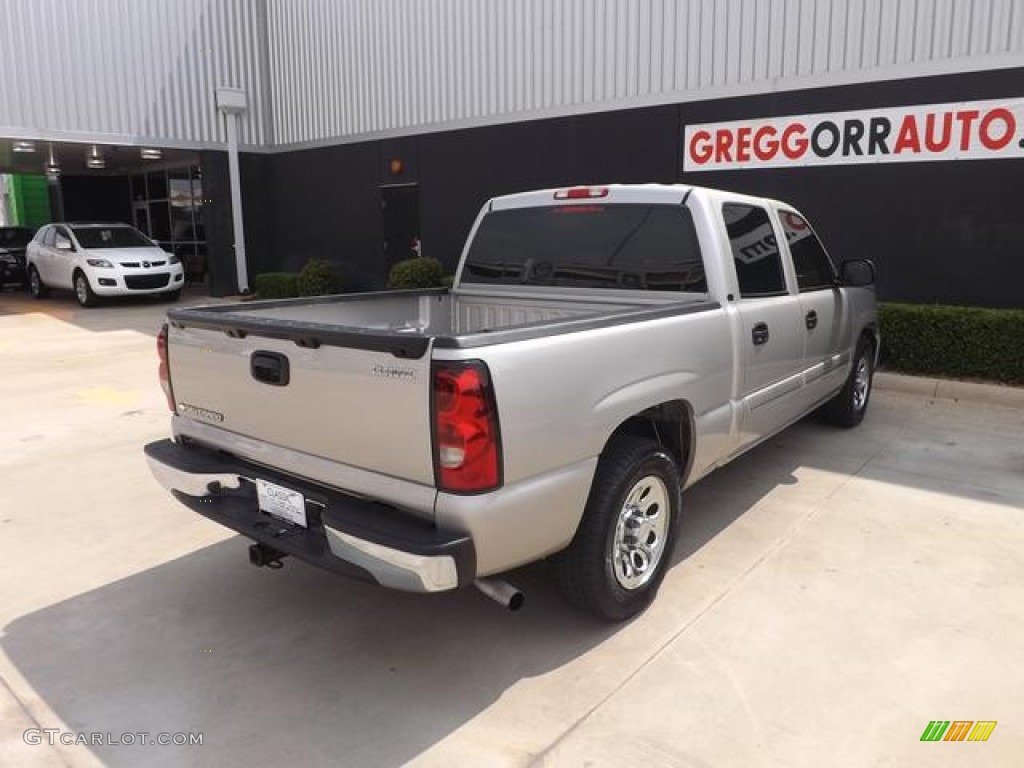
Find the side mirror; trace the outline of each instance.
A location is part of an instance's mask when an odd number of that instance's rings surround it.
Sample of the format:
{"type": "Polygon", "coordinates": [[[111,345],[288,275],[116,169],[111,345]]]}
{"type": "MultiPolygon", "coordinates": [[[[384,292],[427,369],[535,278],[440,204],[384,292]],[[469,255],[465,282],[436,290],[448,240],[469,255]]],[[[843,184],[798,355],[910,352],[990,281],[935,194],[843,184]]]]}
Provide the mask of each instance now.
{"type": "Polygon", "coordinates": [[[155,246],[159,248],[161,245],[159,241],[153,238],[149,238],[151,243],[155,246]]]}
{"type": "Polygon", "coordinates": [[[69,239],[61,237],[58,237],[55,243],[57,250],[68,251],[74,250],[72,245],[69,239]]]}
{"type": "Polygon", "coordinates": [[[861,287],[873,285],[876,279],[876,269],[874,263],[867,259],[853,259],[842,262],[840,269],[840,282],[842,286],[861,287]]]}

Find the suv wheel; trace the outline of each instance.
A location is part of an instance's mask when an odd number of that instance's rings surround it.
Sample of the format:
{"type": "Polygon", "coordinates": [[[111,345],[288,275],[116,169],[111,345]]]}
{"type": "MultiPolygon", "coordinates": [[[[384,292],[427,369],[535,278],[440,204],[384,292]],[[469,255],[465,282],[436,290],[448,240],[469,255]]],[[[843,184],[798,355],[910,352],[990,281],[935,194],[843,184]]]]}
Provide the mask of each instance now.
{"type": "Polygon", "coordinates": [[[76,297],[80,305],[87,308],[94,307],[98,302],[97,297],[93,291],[85,274],[80,271],[76,271],[74,278],[74,289],[76,297]]]}
{"type": "Polygon", "coordinates": [[[33,297],[37,299],[45,298],[48,294],[48,290],[42,281],[37,269],[34,265],[30,265],[28,279],[29,289],[33,297]]]}

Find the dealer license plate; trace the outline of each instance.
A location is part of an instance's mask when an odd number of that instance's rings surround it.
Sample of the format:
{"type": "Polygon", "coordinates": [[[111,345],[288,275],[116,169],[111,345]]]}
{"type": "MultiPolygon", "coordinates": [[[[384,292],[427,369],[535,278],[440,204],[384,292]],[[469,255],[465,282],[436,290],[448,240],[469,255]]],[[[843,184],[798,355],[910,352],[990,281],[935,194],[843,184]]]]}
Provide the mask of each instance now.
{"type": "Polygon", "coordinates": [[[273,516],[307,528],[305,501],[302,494],[284,487],[263,480],[257,479],[258,506],[261,510],[273,516]]]}

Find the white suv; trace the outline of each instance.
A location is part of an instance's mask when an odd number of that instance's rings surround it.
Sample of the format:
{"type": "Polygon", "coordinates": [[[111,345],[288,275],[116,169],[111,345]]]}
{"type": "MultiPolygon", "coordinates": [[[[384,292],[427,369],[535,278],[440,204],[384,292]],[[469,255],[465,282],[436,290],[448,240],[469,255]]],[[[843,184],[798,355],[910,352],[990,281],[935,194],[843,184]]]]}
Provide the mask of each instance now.
{"type": "Polygon", "coordinates": [[[179,258],[163,250],[153,241],[134,228],[125,224],[81,223],[55,223],[41,227],[28,247],[26,256],[29,283],[32,294],[37,298],[44,298],[50,288],[72,289],[82,307],[95,306],[99,297],[144,294],[162,294],[169,300],[178,300],[184,283],[184,270],[179,258]]]}

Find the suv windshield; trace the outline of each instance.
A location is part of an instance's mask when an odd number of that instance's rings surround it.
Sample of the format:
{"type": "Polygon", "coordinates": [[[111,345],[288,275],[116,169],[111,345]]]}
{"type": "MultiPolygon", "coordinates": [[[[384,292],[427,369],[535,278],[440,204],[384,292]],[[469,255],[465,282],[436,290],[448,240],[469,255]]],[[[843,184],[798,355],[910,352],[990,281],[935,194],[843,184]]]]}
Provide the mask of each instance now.
{"type": "Polygon", "coordinates": [[[115,248],[154,247],[153,243],[138,231],[128,226],[120,226],[102,227],[90,226],[88,227],[71,227],[71,228],[81,247],[86,249],[101,248],[115,248]]]}
{"type": "Polygon", "coordinates": [[[0,248],[13,248],[24,247],[32,240],[33,234],[32,230],[18,227],[11,227],[9,228],[0,228],[0,248]]]}
{"type": "Polygon", "coordinates": [[[707,285],[697,237],[689,210],[679,205],[621,204],[578,204],[493,211],[484,217],[472,243],[461,278],[463,283],[474,283],[670,291],[707,292],[707,285]]]}

